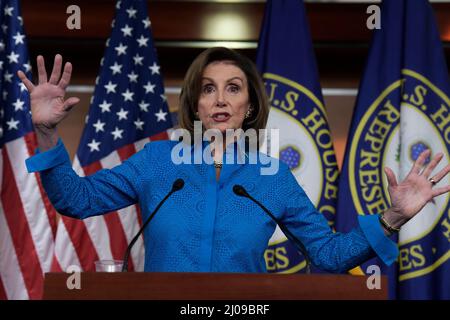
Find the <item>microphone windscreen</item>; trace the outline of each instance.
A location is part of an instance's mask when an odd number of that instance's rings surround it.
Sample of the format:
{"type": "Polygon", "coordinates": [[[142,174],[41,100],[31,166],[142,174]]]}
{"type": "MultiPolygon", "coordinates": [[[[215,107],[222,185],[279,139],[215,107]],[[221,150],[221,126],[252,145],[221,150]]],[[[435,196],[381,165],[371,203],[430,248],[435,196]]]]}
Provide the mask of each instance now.
{"type": "Polygon", "coordinates": [[[245,189],[240,185],[234,185],[233,190],[233,192],[237,195],[242,196],[246,196],[248,195],[245,189]]]}
{"type": "Polygon", "coordinates": [[[173,185],[172,189],[174,192],[179,190],[183,188],[184,186],[184,180],[180,178],[176,180],[173,185]]]}

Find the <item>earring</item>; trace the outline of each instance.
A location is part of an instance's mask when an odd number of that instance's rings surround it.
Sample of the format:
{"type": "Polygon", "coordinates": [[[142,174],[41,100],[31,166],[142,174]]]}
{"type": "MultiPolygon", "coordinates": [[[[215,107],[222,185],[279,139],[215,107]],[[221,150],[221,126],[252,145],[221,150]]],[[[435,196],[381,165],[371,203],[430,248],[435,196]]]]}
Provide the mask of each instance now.
{"type": "Polygon", "coordinates": [[[195,112],[195,118],[198,119],[199,119],[199,113],[197,112],[195,112]]]}
{"type": "Polygon", "coordinates": [[[246,119],[250,117],[253,110],[254,109],[250,106],[248,110],[245,115],[245,117],[246,119]]]}

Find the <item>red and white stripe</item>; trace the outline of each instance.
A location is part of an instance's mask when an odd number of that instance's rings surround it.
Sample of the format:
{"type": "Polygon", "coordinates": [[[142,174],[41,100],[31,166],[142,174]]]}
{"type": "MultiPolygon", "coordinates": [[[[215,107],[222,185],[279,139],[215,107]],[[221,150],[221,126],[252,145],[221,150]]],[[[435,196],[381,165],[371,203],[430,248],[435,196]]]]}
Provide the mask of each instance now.
{"type": "MultiPolygon", "coordinates": [[[[129,243],[138,231],[142,224],[139,206],[134,205],[114,212],[81,220],[74,219],[62,216],[58,225],[55,243],[55,256],[52,271],[65,271],[69,266],[74,265],[79,267],[84,271],[95,271],[94,261],[101,259],[116,259],[121,260],[129,243]]],[[[171,130],[162,133],[120,148],[99,161],[88,166],[82,168],[77,158],[75,158],[73,166],[79,176],[86,176],[104,168],[113,168],[141,149],[148,141],[168,139],[171,130]]],[[[144,256],[145,252],[143,239],[142,235],[135,244],[131,253],[129,267],[129,271],[144,271],[144,256]]]]}
{"type": "Polygon", "coordinates": [[[44,273],[50,270],[53,255],[56,224],[56,213],[46,197],[38,173],[29,174],[26,169],[25,160],[32,155],[36,145],[34,132],[23,137],[6,143],[1,151],[0,164],[0,181],[1,185],[0,206],[0,299],[2,295],[8,299],[38,299],[42,297],[44,273]]]}

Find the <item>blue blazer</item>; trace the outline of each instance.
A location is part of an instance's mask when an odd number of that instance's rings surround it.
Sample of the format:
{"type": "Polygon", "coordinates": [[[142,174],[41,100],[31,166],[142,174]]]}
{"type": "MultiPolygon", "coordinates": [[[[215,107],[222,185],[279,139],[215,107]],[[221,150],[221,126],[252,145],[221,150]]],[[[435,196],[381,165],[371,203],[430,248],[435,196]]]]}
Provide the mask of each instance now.
{"type": "Polygon", "coordinates": [[[359,215],[359,226],[348,233],[333,233],[323,215],[317,211],[287,166],[280,161],[276,174],[262,175],[261,170],[265,165],[260,162],[224,163],[218,182],[214,166],[205,162],[198,164],[175,164],[170,156],[177,141],[159,141],[148,143],[145,148],[115,168],[101,170],[87,177],[80,177],[73,171],[67,151],[61,140],[54,148],[27,159],[26,163],[29,172],[40,171],[43,185],[51,201],[59,213],[73,218],[82,219],[120,209],[136,203],[140,204],[143,222],[148,217],[162,199],[170,190],[174,181],[181,177],[185,182],[184,188],[171,196],[160,209],[145,231],[145,271],[208,272],[266,272],[264,253],[276,226],[267,214],[249,199],[237,196],[233,191],[234,184],[240,184],[255,198],[265,205],[291,232],[303,242],[314,265],[328,272],[345,272],[377,254],[388,266],[397,258],[398,252],[396,244],[385,236],[377,215],[359,215]]]}

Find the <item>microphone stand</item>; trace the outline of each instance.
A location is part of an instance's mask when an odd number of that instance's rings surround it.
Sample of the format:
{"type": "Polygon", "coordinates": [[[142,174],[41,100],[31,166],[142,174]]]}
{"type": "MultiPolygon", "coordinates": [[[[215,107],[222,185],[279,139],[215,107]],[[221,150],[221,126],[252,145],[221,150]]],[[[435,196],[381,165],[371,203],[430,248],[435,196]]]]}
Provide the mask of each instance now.
{"type": "Polygon", "coordinates": [[[181,190],[184,186],[184,180],[181,179],[177,179],[173,184],[171,191],[163,198],[155,209],[152,213],[147,219],[141,228],[132,240],[128,246],[125,253],[124,257],[124,261],[122,269],[122,272],[127,272],[128,270],[128,262],[130,253],[133,246],[146,227],[153,218],[156,213],[160,208],[165,201],[175,192],[181,190]]]}
{"type": "Polygon", "coordinates": [[[301,241],[290,232],[284,224],[280,221],[263,205],[257,200],[252,197],[245,189],[245,188],[240,185],[234,185],[233,190],[236,195],[248,198],[258,205],[264,212],[268,214],[273,221],[277,224],[285,235],[295,246],[298,251],[304,256],[306,264],[306,273],[309,274],[311,273],[310,266],[311,264],[309,256],[307,253],[306,249],[301,241]]]}

